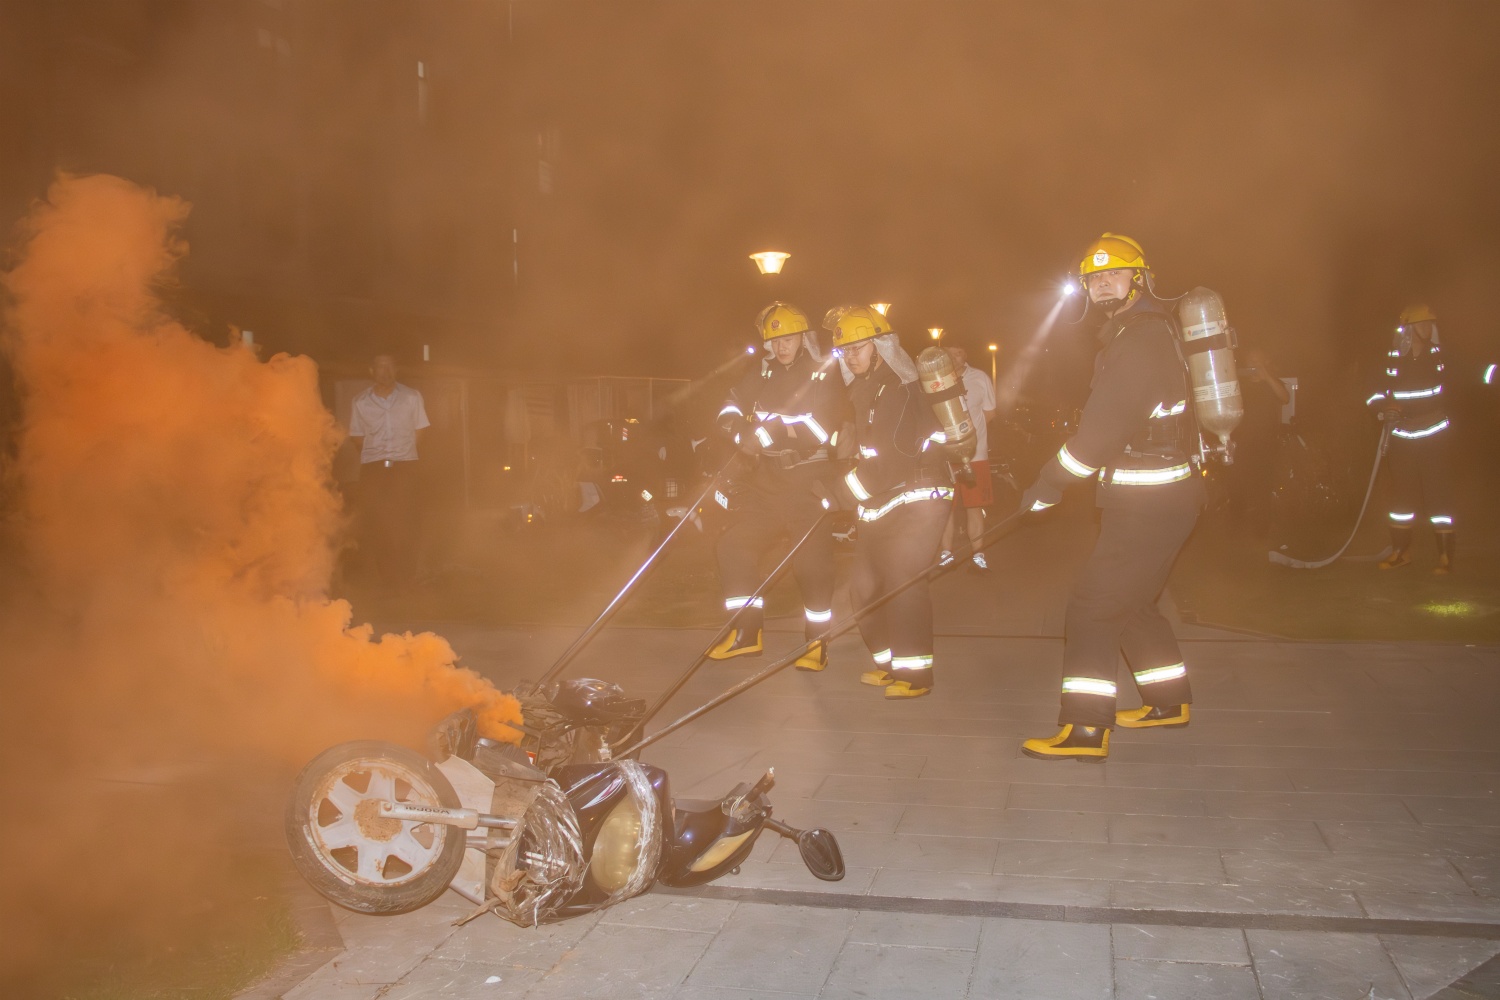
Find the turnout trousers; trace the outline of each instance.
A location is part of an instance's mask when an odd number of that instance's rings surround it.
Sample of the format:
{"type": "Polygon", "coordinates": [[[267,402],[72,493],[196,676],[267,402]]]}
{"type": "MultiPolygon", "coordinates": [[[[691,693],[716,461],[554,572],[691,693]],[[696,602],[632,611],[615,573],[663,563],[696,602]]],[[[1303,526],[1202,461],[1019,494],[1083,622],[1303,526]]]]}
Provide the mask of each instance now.
{"type": "Polygon", "coordinates": [[[1454,531],[1454,514],[1449,435],[1452,429],[1447,429],[1428,438],[1411,440],[1394,437],[1390,439],[1387,456],[1391,478],[1391,506],[1388,520],[1392,528],[1413,528],[1420,512],[1436,531],[1454,531]]]}
{"type": "Polygon", "coordinates": [[[872,521],[860,521],[849,583],[850,600],[856,610],[921,574],[919,580],[859,620],[861,637],[878,665],[900,680],[908,680],[913,687],[931,687],[933,675],[933,615],[928,580],[923,572],[935,563],[944,528],[952,510],[952,498],[937,498],[905,504],[872,521]]]}
{"type": "Polygon", "coordinates": [[[1104,507],[1098,539],[1074,584],[1067,607],[1060,723],[1090,726],[1114,726],[1116,708],[1116,682],[1120,653],[1124,655],[1144,704],[1155,707],[1191,703],[1190,686],[1180,647],[1157,602],[1177,555],[1196,524],[1197,510],[1174,504],[1161,508],[1104,507]]]}
{"type": "MultiPolygon", "coordinates": [[[[764,620],[764,594],[755,597],[772,565],[826,512],[813,488],[826,463],[786,470],[758,470],[751,488],[746,492],[743,507],[733,512],[731,523],[717,541],[717,555],[726,608],[743,634],[754,634],[762,629],[764,620]],[[774,552],[777,560],[766,558],[774,552]]],[[[832,529],[826,524],[812,534],[793,557],[792,568],[802,596],[805,637],[809,640],[825,631],[831,622],[834,581],[832,529]]]]}

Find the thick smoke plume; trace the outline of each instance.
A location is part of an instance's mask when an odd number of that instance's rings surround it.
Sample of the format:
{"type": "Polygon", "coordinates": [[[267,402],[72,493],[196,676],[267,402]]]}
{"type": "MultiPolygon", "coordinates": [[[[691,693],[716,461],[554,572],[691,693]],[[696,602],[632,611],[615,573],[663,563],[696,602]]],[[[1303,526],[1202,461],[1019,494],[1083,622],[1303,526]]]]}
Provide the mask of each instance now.
{"type": "MultiPolygon", "coordinates": [[[[202,762],[299,763],[331,743],[357,737],[416,742],[437,717],[473,705],[490,736],[518,738],[519,704],[472,671],[457,667],[449,643],[433,634],[374,637],[369,626],[351,627],[350,605],[326,598],[342,517],[329,470],[340,432],[319,399],[315,365],[306,358],[278,356],[261,363],[248,348],[214,346],[166,316],[157,293],[187,249],[174,235],[189,206],[108,176],[61,177],[23,223],[20,254],[3,278],[9,298],[3,340],[21,394],[22,420],[9,487],[5,724],[8,798],[65,821],[43,838],[34,823],[6,824],[0,849],[12,864],[8,896],[26,905],[66,892],[67,873],[94,850],[105,819],[100,789],[109,781],[202,762]],[[96,807],[95,824],[72,823],[96,807]]],[[[29,946],[26,935],[9,935],[17,951],[29,946]]],[[[116,873],[137,862],[115,858],[116,873]]]]}

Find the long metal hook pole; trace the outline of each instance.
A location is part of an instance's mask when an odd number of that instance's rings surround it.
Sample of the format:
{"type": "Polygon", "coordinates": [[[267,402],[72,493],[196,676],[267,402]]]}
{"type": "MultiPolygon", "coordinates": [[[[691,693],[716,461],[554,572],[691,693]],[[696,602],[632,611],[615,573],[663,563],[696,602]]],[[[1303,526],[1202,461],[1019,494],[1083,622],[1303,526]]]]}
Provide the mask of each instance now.
{"type": "MultiPolygon", "coordinates": [[[[638,722],[621,737],[621,741],[635,736],[682,688],[708,658],[708,654],[729,631],[743,609],[724,623],[715,635],[687,669],[652,705],[638,722]]],[[[828,519],[828,512],[824,511],[792,547],[751,596],[751,602],[764,595],[790,564],[796,554],[814,533],[828,519]]]]}
{"type": "Polygon", "coordinates": [[[576,638],[547,672],[532,685],[531,691],[536,692],[558,675],[582,650],[619,608],[626,597],[688,521],[696,515],[698,508],[707,502],[717,487],[721,478],[739,455],[736,451],[711,478],[702,494],[687,508],[687,512],[677,523],[593,622],[576,638]]]}
{"type": "MultiPolygon", "coordinates": [[[[758,673],[744,679],[698,708],[693,710],[628,748],[614,754],[616,758],[632,757],[643,749],[757,685],[789,666],[810,649],[814,642],[828,642],[854,629],[862,618],[924,578],[945,573],[957,565],[956,561],[945,566],[936,561],[919,573],[855,611],[846,619],[758,673]]],[[[1030,511],[1021,510],[1012,514],[984,533],[976,550],[986,548],[1001,537],[1001,533],[1030,511]]]]}

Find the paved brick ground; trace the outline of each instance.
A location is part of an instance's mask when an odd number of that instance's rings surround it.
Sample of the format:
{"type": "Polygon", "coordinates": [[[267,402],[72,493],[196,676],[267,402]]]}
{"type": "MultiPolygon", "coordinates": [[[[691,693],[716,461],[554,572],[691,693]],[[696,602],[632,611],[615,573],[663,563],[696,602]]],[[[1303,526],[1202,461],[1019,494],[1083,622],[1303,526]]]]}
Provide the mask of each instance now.
{"type": "MultiPolygon", "coordinates": [[[[677,794],[711,797],[774,764],[776,811],[794,825],[823,825],[839,833],[849,870],[843,883],[820,883],[805,872],[791,846],[765,838],[739,875],[691,895],[653,893],[601,914],[534,931],[490,919],[450,926],[467,905],[455,897],[398,919],[336,915],[348,950],[286,996],[300,1000],[439,997],[765,997],[1206,998],[1426,998],[1500,952],[1500,736],[1492,722],[1500,690],[1500,648],[1453,645],[1288,643],[1184,626],[1197,703],[1188,730],[1120,732],[1104,766],[1035,761],[1019,755],[1018,741],[1053,729],[1066,576],[1088,540],[1077,519],[1003,542],[989,578],[954,573],[939,586],[938,686],[930,698],[890,705],[855,679],[866,663],[856,638],[838,642],[826,673],[787,672],[648,751],[645,759],[668,768],[677,794]]],[[[661,689],[710,637],[701,631],[613,630],[602,635],[575,672],[609,677],[644,695],[661,689]]],[[[440,625],[470,664],[506,683],[540,672],[572,637],[568,630],[482,630],[440,625]]],[[[677,701],[684,709],[756,668],[755,662],[705,668],[677,701]]],[[[791,622],[768,640],[774,652],[798,641],[791,622]]]]}

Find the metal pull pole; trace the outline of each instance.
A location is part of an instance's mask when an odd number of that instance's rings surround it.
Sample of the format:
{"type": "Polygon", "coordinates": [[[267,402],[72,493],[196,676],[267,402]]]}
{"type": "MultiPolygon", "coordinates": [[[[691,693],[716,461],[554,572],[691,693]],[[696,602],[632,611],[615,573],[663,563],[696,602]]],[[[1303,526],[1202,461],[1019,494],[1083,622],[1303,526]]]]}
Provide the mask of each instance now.
{"type": "MultiPolygon", "coordinates": [[[[615,613],[630,592],[689,520],[690,516],[683,516],[599,615],[573,642],[548,671],[531,686],[531,692],[535,693],[552,680],[574,659],[615,613]]],[[[709,481],[704,491],[689,508],[690,513],[696,513],[698,507],[706,502],[717,487],[721,478],[738,456],[736,451],[709,481]]]]}
{"type": "MultiPolygon", "coordinates": [[[[713,638],[682,675],[656,700],[639,721],[634,724],[631,729],[621,736],[618,743],[632,738],[680,691],[708,658],[708,654],[728,633],[744,609],[742,608],[725,623],[720,628],[713,638]]],[[[785,570],[801,547],[828,518],[828,512],[824,511],[814,522],[804,534],[792,547],[751,596],[752,600],[764,596],[764,592],[772,586],[785,570]]]]}
{"type": "MultiPolygon", "coordinates": [[[[744,679],[698,708],[693,710],[630,747],[616,753],[615,757],[629,757],[638,754],[641,750],[757,685],[789,666],[810,649],[813,642],[828,642],[846,633],[856,627],[860,619],[926,577],[947,572],[957,565],[957,561],[945,567],[935,562],[919,573],[855,611],[846,619],[760,672],[744,679]]],[[[1022,510],[1012,514],[985,532],[977,549],[986,548],[1000,537],[1000,533],[1030,511],[1022,510]]]]}

